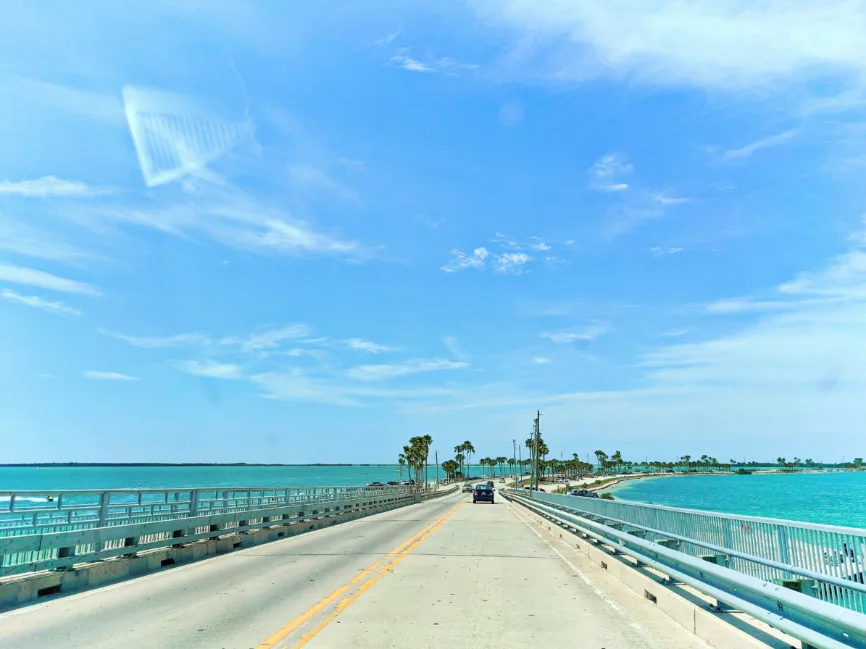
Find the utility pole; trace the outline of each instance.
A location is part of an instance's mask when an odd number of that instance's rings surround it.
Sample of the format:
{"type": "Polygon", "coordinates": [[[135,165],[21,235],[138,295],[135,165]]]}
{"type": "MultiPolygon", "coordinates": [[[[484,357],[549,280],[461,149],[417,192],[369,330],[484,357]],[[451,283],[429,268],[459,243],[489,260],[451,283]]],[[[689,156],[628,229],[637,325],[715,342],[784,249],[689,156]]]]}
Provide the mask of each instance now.
{"type": "Polygon", "coordinates": [[[535,418],[535,428],[532,435],[532,476],[529,485],[530,486],[529,495],[532,496],[532,486],[536,489],[538,488],[538,439],[541,434],[541,411],[539,410],[537,415],[535,418]]]}
{"type": "Polygon", "coordinates": [[[517,475],[515,472],[515,468],[517,461],[517,450],[516,439],[513,439],[513,454],[512,458],[514,462],[513,467],[513,475],[514,483],[513,485],[516,490],[518,487],[517,479],[517,475]]]}

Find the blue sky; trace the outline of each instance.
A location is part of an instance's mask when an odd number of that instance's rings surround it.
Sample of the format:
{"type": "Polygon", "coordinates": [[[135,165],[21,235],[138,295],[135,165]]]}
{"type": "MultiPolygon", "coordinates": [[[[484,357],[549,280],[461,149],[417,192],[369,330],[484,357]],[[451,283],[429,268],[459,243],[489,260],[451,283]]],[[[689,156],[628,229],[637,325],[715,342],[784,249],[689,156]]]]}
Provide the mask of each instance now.
{"type": "Polygon", "coordinates": [[[468,438],[481,455],[508,455],[512,438],[526,439],[535,409],[543,411],[544,437],[555,454],[620,449],[627,457],[669,459],[680,454],[773,458],[779,455],[831,460],[863,454],[861,425],[866,418],[866,49],[866,6],[863,2],[715,3],[486,0],[435,2],[152,2],[43,3],[18,7],[0,23],[0,430],[4,461],[390,461],[411,434],[431,433],[441,457],[468,438]]]}

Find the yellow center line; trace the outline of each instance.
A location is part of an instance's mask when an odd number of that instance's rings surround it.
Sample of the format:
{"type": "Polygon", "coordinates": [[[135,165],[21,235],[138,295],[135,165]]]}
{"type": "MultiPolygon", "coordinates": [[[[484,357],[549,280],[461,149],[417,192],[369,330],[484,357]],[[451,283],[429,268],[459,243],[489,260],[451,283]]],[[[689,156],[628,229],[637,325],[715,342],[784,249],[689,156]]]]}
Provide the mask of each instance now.
{"type": "MultiPolygon", "coordinates": [[[[364,579],[379,568],[390,557],[397,555],[398,559],[402,558],[401,553],[411,552],[420,542],[444,523],[461,506],[466,503],[460,503],[454,507],[420,531],[390,551],[379,560],[363,570],[344,585],[337,589],[315,604],[256,646],[256,649],[271,649],[339,598],[345,596],[351,589],[353,585],[364,579]]],[[[370,581],[376,581],[396,562],[392,562],[379,575],[370,581]]],[[[358,594],[367,590],[365,582],[358,588],[358,594]]],[[[318,633],[318,627],[313,634],[318,633]]]]}
{"type": "Polygon", "coordinates": [[[383,568],[373,577],[364,582],[354,594],[344,597],[337,605],[334,611],[330,614],[315,628],[309,633],[302,636],[300,640],[292,649],[299,649],[305,645],[349,606],[359,598],[377,582],[420,545],[426,539],[445,524],[445,522],[466,502],[461,502],[440,518],[418,538],[395,557],[388,565],[383,568]]]}

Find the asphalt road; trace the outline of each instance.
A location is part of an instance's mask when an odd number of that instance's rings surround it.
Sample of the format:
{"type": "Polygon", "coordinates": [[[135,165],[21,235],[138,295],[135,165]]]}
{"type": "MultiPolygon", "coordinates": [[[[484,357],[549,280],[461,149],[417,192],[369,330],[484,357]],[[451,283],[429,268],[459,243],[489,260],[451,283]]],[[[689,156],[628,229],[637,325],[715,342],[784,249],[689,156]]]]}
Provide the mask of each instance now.
{"type": "Polygon", "coordinates": [[[613,604],[573,571],[548,541],[534,531],[504,503],[472,505],[470,497],[459,494],[179,567],[76,595],[61,597],[0,615],[0,649],[30,647],[105,649],[126,646],[140,649],[281,649],[305,646],[314,649],[438,647],[460,644],[507,647],[558,646],[617,649],[701,648],[706,646],[656,610],[648,628],[630,618],[634,613],[613,604]]]}

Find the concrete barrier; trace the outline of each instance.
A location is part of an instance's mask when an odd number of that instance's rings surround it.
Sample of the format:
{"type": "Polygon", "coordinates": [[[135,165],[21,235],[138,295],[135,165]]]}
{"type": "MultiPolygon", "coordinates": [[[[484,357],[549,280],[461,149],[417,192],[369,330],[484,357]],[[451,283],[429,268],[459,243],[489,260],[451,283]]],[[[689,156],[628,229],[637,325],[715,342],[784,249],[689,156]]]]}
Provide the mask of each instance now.
{"type": "Polygon", "coordinates": [[[69,570],[28,573],[0,581],[0,611],[18,607],[48,596],[71,593],[107,585],[156,571],[249,547],[290,537],[398,508],[394,506],[380,505],[372,507],[347,511],[246,532],[234,533],[215,539],[206,539],[195,541],[176,547],[168,547],[142,552],[130,557],[118,557],[95,562],[74,565],[69,570]]]}

